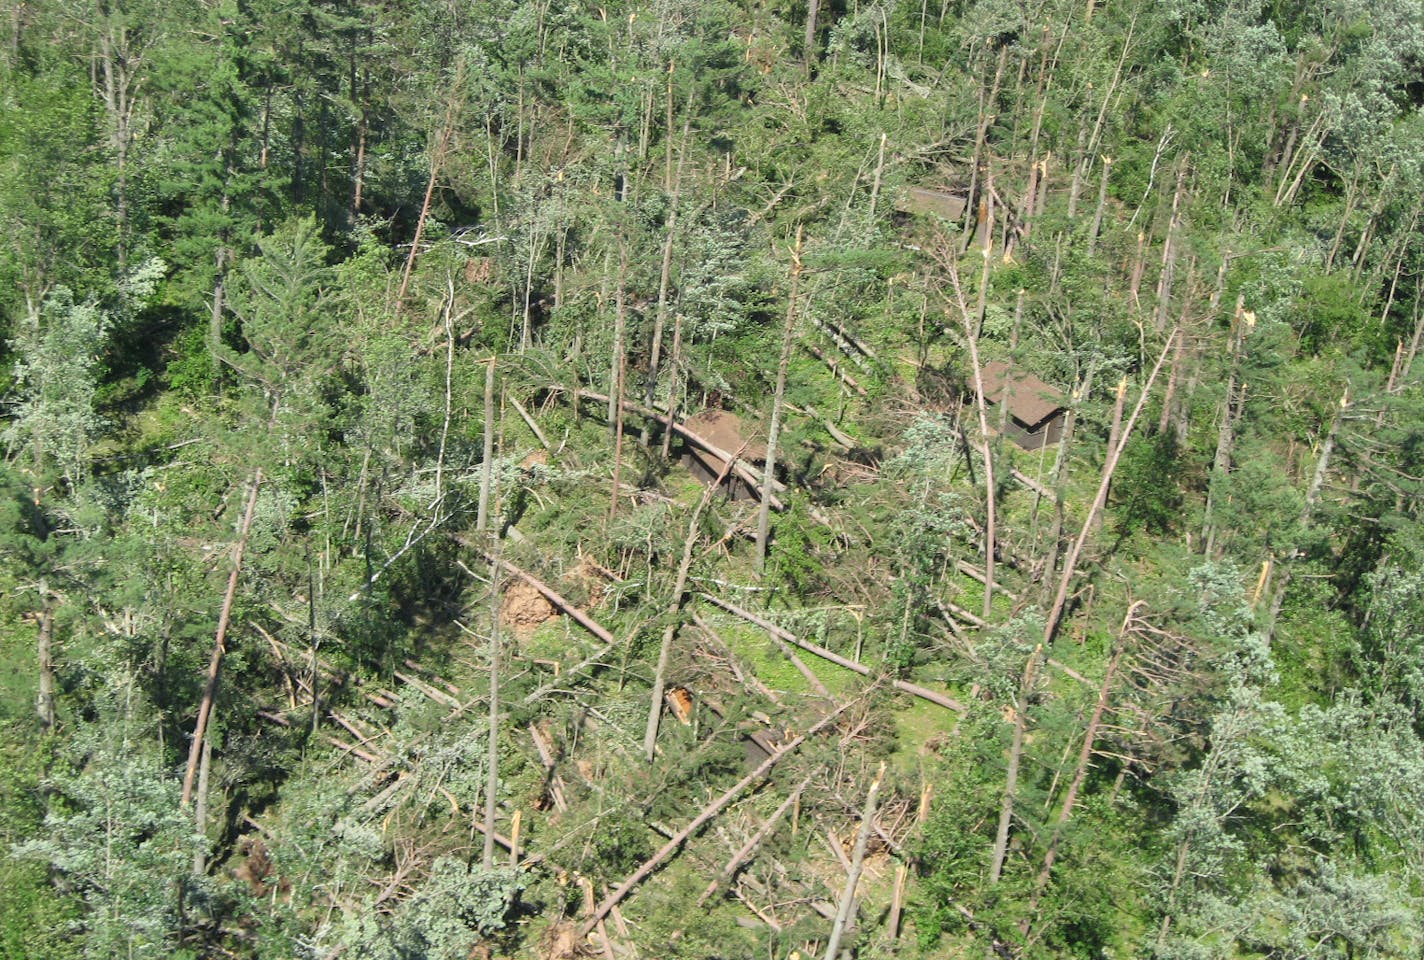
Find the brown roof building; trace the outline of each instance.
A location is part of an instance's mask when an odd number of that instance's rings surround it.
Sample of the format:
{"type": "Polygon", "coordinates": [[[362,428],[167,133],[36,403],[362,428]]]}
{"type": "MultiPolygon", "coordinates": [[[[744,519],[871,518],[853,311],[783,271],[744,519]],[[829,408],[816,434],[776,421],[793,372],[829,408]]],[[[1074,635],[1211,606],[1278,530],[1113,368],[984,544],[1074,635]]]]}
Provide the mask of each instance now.
{"type": "Polygon", "coordinates": [[[1024,449],[1038,449],[1047,444],[1058,442],[1062,438],[1066,398],[1061,391],[1028,372],[1000,361],[991,361],[983,367],[981,374],[986,402],[1000,408],[1006,408],[1008,415],[1003,432],[1024,449]]]}
{"type": "MultiPolygon", "coordinates": [[[[739,459],[750,464],[760,464],[766,460],[766,444],[752,436],[735,414],[716,409],[707,409],[687,419],[683,424],[686,429],[722,451],[731,454],[740,454],[739,459]]],[[[702,483],[709,484],[716,480],[726,467],[726,460],[695,444],[688,443],[681,461],[702,483]]],[[[724,481],[729,494],[735,500],[756,499],[759,493],[743,479],[733,474],[724,481]]]]}

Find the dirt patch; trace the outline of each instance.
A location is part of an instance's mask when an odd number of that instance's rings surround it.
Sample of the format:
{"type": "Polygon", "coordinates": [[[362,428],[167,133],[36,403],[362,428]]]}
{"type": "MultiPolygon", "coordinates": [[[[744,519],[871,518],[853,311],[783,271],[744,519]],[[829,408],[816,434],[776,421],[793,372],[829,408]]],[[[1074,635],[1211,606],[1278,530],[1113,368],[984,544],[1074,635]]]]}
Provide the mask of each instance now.
{"type": "Polygon", "coordinates": [[[607,591],[607,586],[613,573],[601,567],[586,557],[581,557],[580,562],[565,575],[559,587],[560,591],[577,604],[588,610],[598,609],[607,591]]]}
{"type": "Polygon", "coordinates": [[[558,615],[555,607],[533,586],[522,580],[516,580],[506,587],[501,608],[501,621],[519,638],[525,638],[533,634],[539,626],[558,615]]]}
{"type": "Polygon", "coordinates": [[[561,921],[553,925],[545,931],[542,944],[544,955],[548,960],[571,960],[589,955],[578,941],[576,924],[566,921],[561,921]]]}

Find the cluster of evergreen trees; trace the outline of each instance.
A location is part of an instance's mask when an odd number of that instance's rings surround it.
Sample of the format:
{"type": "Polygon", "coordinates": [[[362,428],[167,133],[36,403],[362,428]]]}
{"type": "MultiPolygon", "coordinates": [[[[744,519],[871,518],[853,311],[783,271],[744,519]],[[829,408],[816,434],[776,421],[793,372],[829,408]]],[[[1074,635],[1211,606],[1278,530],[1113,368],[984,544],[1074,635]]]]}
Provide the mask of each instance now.
{"type": "Polygon", "coordinates": [[[1414,0],[698,1],[555,6],[543,0],[45,0],[11,1],[0,34],[0,957],[792,956],[1417,957],[1424,944],[1424,303],[1424,12],[1414,0]],[[1063,388],[1063,439],[1032,452],[1013,444],[982,380],[991,360],[1063,388]],[[743,450],[713,450],[752,498],[715,496],[679,466],[687,417],[709,406],[735,412],[748,430],[743,450]]]}

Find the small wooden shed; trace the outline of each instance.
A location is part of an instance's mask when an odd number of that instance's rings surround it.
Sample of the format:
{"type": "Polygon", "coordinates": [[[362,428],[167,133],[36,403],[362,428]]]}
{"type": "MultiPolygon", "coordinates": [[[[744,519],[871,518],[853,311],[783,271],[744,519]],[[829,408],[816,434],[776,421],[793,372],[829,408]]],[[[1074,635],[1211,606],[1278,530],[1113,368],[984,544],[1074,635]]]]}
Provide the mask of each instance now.
{"type": "Polygon", "coordinates": [[[896,198],[895,209],[899,213],[916,216],[937,215],[952,223],[959,220],[963,217],[968,201],[964,195],[947,189],[918,186],[910,186],[896,198]]]}
{"type": "MultiPolygon", "coordinates": [[[[721,450],[731,454],[741,453],[739,459],[750,465],[764,464],[766,457],[766,444],[759,440],[751,439],[750,433],[735,414],[720,409],[707,409],[686,420],[683,425],[687,430],[721,450]]],[[[703,484],[711,484],[721,474],[726,466],[727,461],[690,442],[685,448],[681,461],[703,484]]],[[[738,500],[758,498],[758,492],[741,478],[732,473],[724,483],[730,497],[738,500]]]]}
{"type": "Polygon", "coordinates": [[[1024,449],[1035,450],[1062,439],[1066,398],[1063,392],[1023,369],[998,361],[990,361],[981,370],[985,401],[998,409],[1006,408],[1007,416],[1003,432],[1024,449]]]}

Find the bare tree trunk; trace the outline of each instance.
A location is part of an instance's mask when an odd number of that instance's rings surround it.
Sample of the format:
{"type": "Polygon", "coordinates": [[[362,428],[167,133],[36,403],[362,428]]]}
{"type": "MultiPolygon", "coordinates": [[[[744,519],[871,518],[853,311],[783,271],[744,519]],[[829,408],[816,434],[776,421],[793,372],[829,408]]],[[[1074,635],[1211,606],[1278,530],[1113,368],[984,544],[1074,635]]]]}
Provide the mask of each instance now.
{"type": "Polygon", "coordinates": [[[819,0],[808,0],[803,43],[803,54],[806,72],[809,77],[819,57],[818,52],[817,34],[819,7],[819,0]]]}
{"type": "Polygon", "coordinates": [[[1170,304],[1175,276],[1178,247],[1177,239],[1181,224],[1180,209],[1187,167],[1185,154],[1178,162],[1178,169],[1167,232],[1163,247],[1162,260],[1157,289],[1157,301],[1154,313],[1154,330],[1160,334],[1165,328],[1165,322],[1170,304]]]}
{"type": "Polygon", "coordinates": [[[673,340],[670,356],[669,382],[666,405],[667,409],[667,427],[664,431],[661,450],[662,457],[666,460],[670,452],[671,438],[674,432],[671,425],[677,421],[678,411],[677,391],[681,360],[682,326],[682,311],[676,311],[674,318],[673,340]]]}
{"type": "Polygon", "coordinates": [[[980,279],[979,302],[975,315],[971,315],[961,287],[953,252],[946,247],[941,252],[941,262],[948,274],[970,355],[973,374],[973,384],[981,441],[981,453],[984,461],[986,502],[983,620],[987,624],[991,619],[993,589],[995,574],[996,528],[996,490],[993,458],[981,364],[977,347],[979,330],[983,319],[989,275],[990,248],[992,229],[985,229],[985,246],[982,250],[983,268],[980,279]]]}
{"type": "Polygon", "coordinates": [[[431,154],[427,185],[408,256],[403,271],[394,309],[397,318],[402,309],[428,218],[434,191],[441,171],[446,161],[454,131],[457,107],[464,84],[463,67],[454,79],[447,99],[446,110],[439,138],[431,154]]]}
{"type": "Polygon", "coordinates": [[[777,453],[787,375],[794,338],[796,314],[800,279],[803,267],[801,257],[803,241],[803,229],[798,225],[794,246],[792,251],[791,284],[769,426],[765,467],[761,488],[761,502],[759,507],[754,568],[758,575],[764,574],[769,532],[769,520],[777,453]]]}
{"type": "Polygon", "coordinates": [[[1244,310],[1244,296],[1238,295],[1232,327],[1232,350],[1226,385],[1226,394],[1218,431],[1218,439],[1209,480],[1203,520],[1203,541],[1205,554],[1210,557],[1215,549],[1217,534],[1214,514],[1219,496],[1218,489],[1225,480],[1230,470],[1235,435],[1234,426],[1244,408],[1245,398],[1244,384],[1238,392],[1237,377],[1246,334],[1254,324],[1254,316],[1244,310]]]}
{"type": "Polygon", "coordinates": [[[1155,380],[1180,331],[1173,329],[1141,392],[1132,414],[1123,429],[1119,442],[1109,451],[1096,495],[1078,537],[1071,548],[1060,579],[1058,589],[1047,619],[1043,644],[1051,645],[1062,615],[1077,563],[1086,540],[1092,529],[1098,513],[1104,506],[1106,494],[1122,452],[1130,438],[1133,427],[1148,399],[1155,380]]]}
{"type": "Polygon", "coordinates": [[[231,570],[216,630],[215,642],[210,661],[204,692],[200,704],[183,783],[181,805],[185,810],[191,803],[195,779],[208,724],[215,702],[222,660],[225,652],[225,641],[242,565],[242,559],[253,520],[262,477],[260,468],[254,473],[242,523],[234,550],[231,570]]]}
{"type": "Polygon", "coordinates": [[[1092,751],[1109,699],[1113,683],[1124,652],[1127,623],[1140,601],[1130,609],[1118,639],[1117,648],[1110,659],[1100,686],[1098,698],[1086,729],[1075,769],[1054,822],[1042,865],[1037,878],[1030,908],[1030,917],[1024,920],[1028,923],[1050,878],[1064,828],[1071,816],[1080,790],[1088,772],[1092,751]]]}
{"type": "Polygon", "coordinates": [[[1015,709],[1014,728],[994,845],[992,851],[989,875],[989,885],[996,885],[1000,880],[1008,846],[1008,839],[1016,796],[1018,773],[1022,755],[1029,697],[1031,693],[1039,660],[1043,648],[1040,644],[1029,656],[1021,682],[1015,709]]]}
{"type": "MultiPolygon", "coordinates": [[[[1320,449],[1311,481],[1307,489],[1303,506],[1297,524],[1303,529],[1309,525],[1319,500],[1328,471],[1340,428],[1350,404],[1349,390],[1347,386],[1320,449]]],[[[1294,562],[1282,566],[1281,575],[1273,595],[1267,629],[1267,641],[1274,638],[1278,618],[1292,578],[1294,562]]]]}
{"type": "MultiPolygon", "coordinates": [[[[897,865],[893,890],[891,907],[887,922],[887,931],[891,940],[897,940],[900,932],[904,891],[908,879],[909,863],[903,861],[897,865]]],[[[916,827],[922,829],[927,819],[935,784],[927,781],[923,783],[916,818],[916,827]]]]}
{"type": "Polygon", "coordinates": [[[1111,167],[1113,162],[1112,158],[1104,156],[1101,160],[1102,164],[1099,191],[1094,217],[1089,231],[1087,251],[1090,256],[1094,254],[1100,233],[1105,211],[1111,167]]]}
{"type": "MultiPolygon", "coordinates": [[[[670,195],[669,210],[661,262],[658,295],[653,329],[650,340],[649,359],[643,401],[646,406],[653,408],[662,353],[662,341],[665,330],[671,282],[673,255],[679,217],[678,207],[681,195],[682,173],[685,159],[686,145],[690,133],[691,113],[689,108],[684,118],[677,163],[677,172],[674,178],[669,145],[667,174],[670,195]]],[[[649,438],[647,424],[641,429],[640,442],[646,448],[649,438]]],[[[669,78],[669,122],[671,119],[671,78],[669,78]]]]}
{"type": "Polygon", "coordinates": [[[1077,209],[1081,194],[1083,177],[1088,167],[1088,156],[1085,150],[1087,139],[1087,129],[1080,121],[1076,153],[1074,160],[1066,215],[1069,221],[1075,220],[1077,213],[1077,209]]]}
{"type": "Polygon", "coordinates": [[[874,223],[885,163],[885,153],[887,136],[883,131],[880,137],[877,165],[874,173],[870,197],[869,214],[870,222],[874,223]]]}
{"type": "MultiPolygon", "coordinates": [[[[212,737],[210,729],[203,740],[198,776],[194,818],[196,834],[206,842],[207,820],[207,802],[212,746],[212,737]]],[[[192,876],[199,877],[206,873],[207,860],[205,847],[200,844],[194,854],[192,876]]]]}
{"type": "Polygon", "coordinates": [[[974,223],[975,210],[980,211],[979,220],[982,228],[984,201],[979,198],[980,180],[985,164],[984,154],[988,129],[995,115],[994,109],[997,99],[1008,50],[1006,46],[1001,48],[992,82],[987,92],[980,84],[980,96],[974,153],[970,168],[970,187],[966,199],[966,211],[964,251],[972,244],[975,233],[971,227],[974,223]]]}
{"type": "Polygon", "coordinates": [[[856,901],[855,894],[859,879],[862,873],[868,840],[873,826],[881,781],[884,775],[885,766],[883,761],[878,772],[868,791],[860,828],[853,851],[849,870],[825,953],[825,960],[837,960],[841,941],[852,916],[856,901]]]}
{"type": "Polygon", "coordinates": [[[615,293],[615,322],[610,371],[609,420],[614,432],[614,459],[610,505],[605,530],[616,514],[619,502],[622,464],[622,446],[624,431],[623,404],[626,367],[626,349],[625,345],[627,312],[626,307],[627,292],[626,287],[628,254],[626,239],[620,235],[619,242],[619,267],[615,293]]]}

